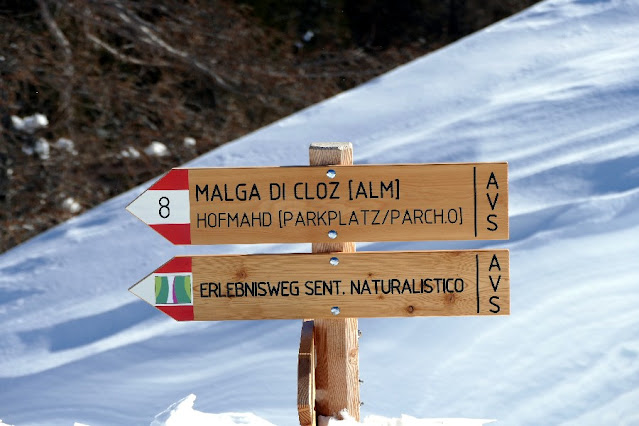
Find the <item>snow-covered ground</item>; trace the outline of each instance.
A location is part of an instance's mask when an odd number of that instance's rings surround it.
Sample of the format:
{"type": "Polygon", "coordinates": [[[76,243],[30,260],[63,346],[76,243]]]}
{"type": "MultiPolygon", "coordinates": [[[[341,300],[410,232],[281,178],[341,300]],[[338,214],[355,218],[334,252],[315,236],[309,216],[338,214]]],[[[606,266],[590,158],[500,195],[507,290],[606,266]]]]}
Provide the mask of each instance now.
{"type": "MultiPolygon", "coordinates": [[[[504,425],[639,425],[639,155],[639,1],[548,1],[446,48],[200,157],[191,166],[307,165],[310,141],[352,141],[357,163],[509,161],[511,236],[510,242],[443,242],[359,244],[359,250],[503,247],[511,249],[511,316],[503,317],[361,319],[360,362],[363,415],[487,418],[504,425]]],[[[126,212],[124,207],[149,185],[144,185],[0,255],[0,419],[15,425],[116,425],[149,424],[171,404],[196,394],[195,410],[211,413],[244,412],[276,425],[296,425],[296,371],[300,321],[177,323],[131,295],[126,289],[176,254],[292,252],[310,251],[309,245],[175,247],[126,212]]]]}

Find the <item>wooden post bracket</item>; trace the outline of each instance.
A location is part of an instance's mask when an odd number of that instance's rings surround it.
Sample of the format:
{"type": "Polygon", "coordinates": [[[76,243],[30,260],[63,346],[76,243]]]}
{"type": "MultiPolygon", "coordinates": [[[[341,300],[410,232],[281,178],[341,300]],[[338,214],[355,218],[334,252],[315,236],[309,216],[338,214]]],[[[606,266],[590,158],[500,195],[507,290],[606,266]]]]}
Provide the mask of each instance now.
{"type": "Polygon", "coordinates": [[[314,324],[312,320],[304,320],[302,327],[298,358],[298,393],[297,398],[298,414],[301,426],[316,426],[315,400],[315,355],[314,338],[313,334],[314,330],[314,324]]]}

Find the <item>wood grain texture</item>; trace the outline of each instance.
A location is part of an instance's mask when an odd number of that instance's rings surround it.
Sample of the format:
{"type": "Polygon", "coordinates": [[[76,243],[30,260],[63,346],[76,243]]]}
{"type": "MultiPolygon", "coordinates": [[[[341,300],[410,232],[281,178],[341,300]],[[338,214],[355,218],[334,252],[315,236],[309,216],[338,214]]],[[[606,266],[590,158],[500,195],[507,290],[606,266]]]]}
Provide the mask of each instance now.
{"type": "Polygon", "coordinates": [[[311,144],[309,148],[309,162],[311,166],[344,165],[353,165],[353,145],[349,142],[317,142],[311,144]]]}
{"type": "Polygon", "coordinates": [[[317,363],[315,380],[316,388],[316,413],[326,416],[335,416],[339,418],[340,411],[346,409],[350,415],[359,421],[360,413],[359,370],[358,323],[357,318],[347,318],[345,319],[333,319],[315,320],[315,323],[322,321],[321,328],[315,327],[315,334],[317,363]]]}
{"type": "MultiPolygon", "coordinates": [[[[314,332],[317,360],[315,375],[316,399],[316,413],[326,416],[339,416],[340,411],[346,409],[350,415],[358,421],[360,416],[359,367],[358,320],[354,317],[342,319],[338,318],[323,319],[319,317],[314,321],[314,332]]],[[[353,164],[353,148],[351,143],[315,143],[310,145],[309,154],[309,161],[311,166],[318,166],[322,167],[336,165],[347,166],[353,164]]],[[[346,240],[340,237],[340,241],[312,243],[312,253],[323,253],[332,252],[353,253],[357,250],[353,240],[346,240]]],[[[329,264],[325,267],[329,269],[338,266],[329,264]]]]}
{"type": "MultiPolygon", "coordinates": [[[[313,160],[313,166],[299,167],[227,168],[189,169],[190,234],[192,244],[301,242],[324,243],[340,243],[362,241],[384,241],[509,239],[507,163],[364,165],[340,165],[320,166],[313,160]],[[336,232],[336,239],[328,237],[331,230],[336,232]],[[327,174],[330,169],[336,173],[331,179],[327,174]]],[[[330,149],[314,149],[318,157],[331,159],[330,149]]],[[[333,160],[349,159],[348,150],[337,150],[333,160]]],[[[326,246],[327,250],[336,251],[334,246],[326,246]]]]}
{"type": "Polygon", "coordinates": [[[315,401],[315,366],[316,362],[315,357],[314,334],[314,325],[312,320],[304,320],[302,327],[298,357],[298,394],[297,398],[298,414],[301,426],[316,426],[315,401]]]}
{"type": "Polygon", "coordinates": [[[431,251],[279,254],[192,256],[194,320],[226,320],[332,318],[331,308],[337,306],[340,310],[339,318],[489,315],[509,315],[509,250],[461,250],[457,251],[431,251]],[[330,261],[335,256],[340,264],[331,265],[330,261]]]}

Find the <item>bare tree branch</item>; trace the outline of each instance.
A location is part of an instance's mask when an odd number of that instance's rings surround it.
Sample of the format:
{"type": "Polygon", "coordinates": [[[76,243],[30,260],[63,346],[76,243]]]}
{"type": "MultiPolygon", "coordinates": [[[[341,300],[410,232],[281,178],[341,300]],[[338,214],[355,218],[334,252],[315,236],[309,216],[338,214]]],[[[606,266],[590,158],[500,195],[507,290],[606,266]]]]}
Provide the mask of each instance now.
{"type": "Polygon", "coordinates": [[[64,61],[64,76],[68,82],[62,90],[61,97],[61,106],[68,119],[72,118],[73,114],[71,106],[73,83],[74,74],[73,55],[70,43],[58,26],[52,16],[44,0],[37,0],[41,16],[51,34],[61,48],[64,61]]]}
{"type": "Polygon", "coordinates": [[[111,46],[96,36],[86,31],[87,38],[95,44],[110,53],[114,56],[120,61],[143,66],[166,67],[170,66],[170,64],[166,62],[161,62],[153,63],[145,61],[140,60],[133,57],[120,52],[115,48],[111,46]]]}
{"type": "Polygon", "coordinates": [[[187,52],[169,44],[159,35],[157,30],[152,24],[141,18],[135,13],[123,5],[120,1],[115,0],[110,3],[117,9],[117,17],[131,30],[138,34],[139,38],[138,40],[150,46],[158,49],[168,55],[192,67],[213,79],[219,87],[232,93],[239,94],[239,91],[232,86],[216,72],[193,56],[187,52]]]}
{"type": "MultiPolygon", "coordinates": [[[[118,0],[84,0],[79,2],[69,1],[64,3],[64,7],[73,15],[81,18],[85,24],[85,34],[92,43],[103,48],[120,60],[127,62],[141,65],[164,66],[155,64],[151,60],[146,62],[123,52],[96,35],[96,31],[91,31],[89,26],[96,25],[117,36],[128,40],[139,50],[142,55],[148,55],[148,47],[168,58],[175,59],[178,64],[185,65],[210,78],[218,88],[240,96],[245,95],[237,88],[241,82],[233,81],[223,77],[205,62],[167,40],[162,29],[139,16],[129,3],[118,0]]],[[[169,61],[166,66],[171,66],[169,61]]]]}

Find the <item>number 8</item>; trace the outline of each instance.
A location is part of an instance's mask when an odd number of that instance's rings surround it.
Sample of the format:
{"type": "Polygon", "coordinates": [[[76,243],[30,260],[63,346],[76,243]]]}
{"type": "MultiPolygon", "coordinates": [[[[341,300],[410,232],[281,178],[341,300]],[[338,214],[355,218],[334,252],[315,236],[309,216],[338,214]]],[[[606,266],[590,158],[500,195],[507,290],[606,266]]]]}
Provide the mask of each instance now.
{"type": "Polygon", "coordinates": [[[170,210],[168,206],[169,206],[170,200],[166,197],[161,197],[159,200],[160,209],[159,210],[159,216],[164,219],[168,218],[170,214],[170,210]],[[163,209],[167,210],[165,214],[163,214],[163,209]],[[163,201],[164,199],[164,203],[163,205],[163,201]]]}

